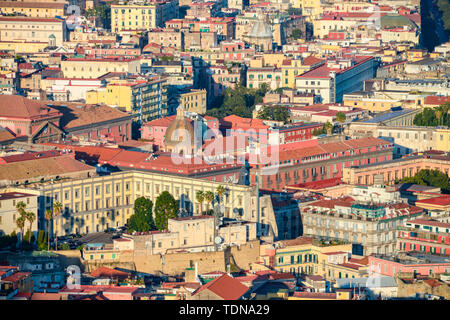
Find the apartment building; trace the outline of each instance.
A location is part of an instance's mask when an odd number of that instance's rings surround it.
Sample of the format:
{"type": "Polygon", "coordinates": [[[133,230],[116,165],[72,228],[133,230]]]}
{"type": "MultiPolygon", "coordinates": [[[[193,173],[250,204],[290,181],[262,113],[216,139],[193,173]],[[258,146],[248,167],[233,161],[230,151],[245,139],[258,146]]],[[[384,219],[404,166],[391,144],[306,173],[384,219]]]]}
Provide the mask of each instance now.
{"type": "Polygon", "coordinates": [[[377,65],[375,58],[368,56],[360,56],[356,57],[351,57],[340,59],[329,60],[324,64],[296,77],[296,88],[300,91],[308,93],[313,93],[319,95],[322,99],[321,103],[331,103],[342,102],[343,94],[363,89],[363,81],[374,77],[376,73],[377,65]]]}
{"type": "Polygon", "coordinates": [[[38,207],[39,225],[46,226],[44,216],[46,209],[51,209],[54,202],[59,201],[63,207],[62,214],[53,220],[52,235],[62,236],[77,233],[83,233],[102,232],[108,228],[123,226],[133,213],[133,205],[136,198],[144,196],[155,202],[158,195],[164,191],[170,192],[179,202],[181,209],[196,215],[201,214],[201,206],[197,201],[195,195],[197,191],[210,191],[215,192],[219,185],[225,186],[229,192],[222,201],[225,217],[231,217],[236,210],[245,214],[250,210],[250,195],[254,192],[252,187],[203,179],[190,178],[173,174],[139,171],[124,171],[105,175],[92,177],[33,184],[28,187],[39,193],[38,200],[38,207]]]}
{"type": "Polygon", "coordinates": [[[392,126],[376,123],[368,123],[364,126],[364,122],[356,124],[350,124],[349,132],[356,136],[361,132],[390,142],[394,144],[394,155],[398,157],[415,152],[420,152],[430,150],[437,150],[446,152],[450,152],[450,129],[430,127],[406,126],[392,126]]]}
{"type": "Polygon", "coordinates": [[[131,113],[134,121],[149,121],[154,119],[163,117],[168,115],[166,82],[165,79],[134,80],[132,79],[127,80],[113,79],[103,88],[86,92],[86,102],[89,104],[105,104],[115,106],[124,111],[131,113]]]}
{"type": "Polygon", "coordinates": [[[49,44],[59,46],[67,39],[67,33],[65,20],[53,18],[36,18],[16,16],[12,17],[8,16],[0,16],[0,42],[20,42],[41,43],[48,47],[49,44]]]}
{"type": "MultiPolygon", "coordinates": [[[[5,192],[0,194],[0,235],[9,235],[14,232],[20,237],[25,235],[20,235],[21,230],[17,228],[16,219],[20,217],[20,215],[16,207],[19,202],[23,202],[26,206],[25,210],[28,212],[33,212],[36,218],[31,227],[31,231],[37,238],[38,225],[37,218],[38,200],[37,202],[38,197],[37,194],[20,192],[5,192]]],[[[30,225],[28,221],[26,221],[24,230],[25,232],[29,229],[30,225]]]]}
{"type": "Polygon", "coordinates": [[[19,13],[28,17],[41,18],[45,18],[66,17],[66,12],[67,4],[63,2],[39,2],[17,1],[0,1],[0,15],[13,14],[19,13]]]}
{"type": "Polygon", "coordinates": [[[178,0],[165,0],[167,1],[154,2],[150,2],[143,4],[132,3],[130,4],[115,4],[111,6],[111,29],[113,32],[132,31],[144,31],[164,26],[164,22],[178,17],[178,0]]]}
{"type": "Polygon", "coordinates": [[[273,90],[278,88],[282,86],[281,83],[282,73],[281,69],[274,67],[263,67],[259,68],[247,68],[247,80],[246,85],[248,88],[252,88],[256,89],[261,87],[262,84],[266,84],[269,88],[273,90]]]}
{"type": "Polygon", "coordinates": [[[367,202],[354,201],[353,197],[346,197],[330,200],[320,200],[302,208],[302,222],[305,235],[321,238],[328,240],[333,239],[346,241],[353,244],[353,253],[360,255],[369,255],[374,253],[383,254],[392,254],[396,249],[396,228],[404,222],[423,215],[423,209],[403,203],[386,204],[382,203],[371,204],[367,202]]]}
{"type": "Polygon", "coordinates": [[[418,172],[423,169],[438,170],[446,174],[450,177],[450,157],[443,155],[427,155],[414,155],[393,160],[385,162],[351,166],[343,169],[342,177],[344,182],[351,184],[363,184],[368,185],[373,183],[376,175],[383,175],[384,183],[391,186],[396,180],[400,180],[405,177],[412,177],[418,172]]]}
{"type": "Polygon", "coordinates": [[[158,29],[153,29],[149,32],[147,36],[149,45],[151,43],[155,43],[165,47],[171,47],[181,51],[184,50],[184,32],[174,29],[164,29],[156,28],[158,29]]]}
{"type": "Polygon", "coordinates": [[[95,79],[110,72],[122,72],[132,74],[136,74],[140,73],[140,58],[130,58],[117,57],[113,58],[71,58],[61,61],[61,69],[65,78],[91,79],[95,79]]]}
{"type": "Polygon", "coordinates": [[[450,223],[445,223],[430,219],[416,219],[414,220],[406,221],[404,225],[397,227],[397,250],[402,251],[417,251],[430,254],[450,255],[450,223]]]}
{"type": "MultiPolygon", "coordinates": [[[[345,169],[358,164],[376,163],[382,163],[392,159],[392,144],[383,140],[371,137],[360,139],[348,140],[337,142],[314,145],[318,140],[300,141],[292,149],[288,148],[290,144],[285,145],[286,151],[281,146],[278,151],[278,158],[274,159],[269,159],[263,163],[252,163],[250,173],[251,183],[255,183],[255,176],[260,176],[260,187],[266,189],[280,191],[289,185],[304,182],[317,181],[332,178],[341,177],[345,169]]],[[[271,157],[271,153],[268,152],[267,157],[271,157]]]]}
{"type": "Polygon", "coordinates": [[[207,107],[207,93],[205,89],[200,90],[191,90],[190,92],[184,93],[180,95],[180,104],[185,111],[198,113],[199,114],[205,114],[207,107]]]}
{"type": "Polygon", "coordinates": [[[294,239],[278,241],[271,244],[262,245],[260,248],[261,254],[261,259],[264,265],[268,266],[279,272],[288,272],[294,274],[302,274],[319,275],[326,277],[328,269],[332,266],[332,262],[328,258],[330,254],[339,254],[343,256],[340,262],[347,262],[352,250],[352,243],[338,242],[332,243],[318,240],[311,237],[302,236],[294,239]]]}

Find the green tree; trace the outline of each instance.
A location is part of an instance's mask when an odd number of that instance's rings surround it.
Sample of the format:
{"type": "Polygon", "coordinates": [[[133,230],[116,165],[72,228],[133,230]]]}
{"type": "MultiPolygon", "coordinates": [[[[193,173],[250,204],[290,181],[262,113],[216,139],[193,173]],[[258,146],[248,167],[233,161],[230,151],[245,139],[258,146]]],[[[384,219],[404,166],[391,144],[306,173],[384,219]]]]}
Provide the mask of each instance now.
{"type": "Polygon", "coordinates": [[[200,190],[198,192],[197,190],[196,197],[196,201],[200,203],[200,210],[202,213],[203,209],[203,203],[205,199],[204,196],[204,192],[200,190]]]}
{"type": "Polygon", "coordinates": [[[22,215],[17,218],[16,219],[16,224],[17,228],[19,228],[20,232],[21,240],[20,238],[21,243],[23,243],[24,235],[24,230],[26,221],[24,216],[22,215]]]}
{"type": "Polygon", "coordinates": [[[207,202],[208,208],[208,212],[209,210],[210,205],[214,199],[214,193],[210,191],[206,191],[208,192],[205,192],[205,201],[207,202]]]}
{"type": "Polygon", "coordinates": [[[45,249],[47,245],[47,236],[44,230],[40,230],[38,234],[38,241],[37,239],[38,250],[45,250],[45,249]]]}
{"type": "Polygon", "coordinates": [[[221,185],[219,185],[216,190],[216,193],[219,199],[220,202],[222,198],[226,193],[226,191],[227,191],[225,187],[221,185]]]}
{"type": "Polygon", "coordinates": [[[273,120],[277,121],[288,122],[289,118],[289,110],[286,108],[282,106],[273,106],[273,107],[266,105],[264,105],[258,112],[257,118],[259,119],[268,120],[273,120]]]}
{"type": "Polygon", "coordinates": [[[52,221],[53,217],[53,211],[49,209],[47,209],[45,213],[45,218],[47,221],[47,238],[48,246],[47,250],[50,250],[50,245],[49,247],[50,241],[50,222],[52,221]]]}
{"type": "Polygon", "coordinates": [[[342,112],[338,112],[336,115],[336,120],[341,123],[344,123],[346,120],[346,115],[342,112]]]}
{"type": "MultiPolygon", "coordinates": [[[[53,217],[58,217],[62,212],[62,204],[60,202],[56,201],[53,205],[53,217]]],[[[58,247],[57,242],[57,235],[55,234],[56,246],[55,244],[55,249],[56,251],[58,247]]]]}
{"type": "Polygon", "coordinates": [[[326,132],[323,127],[320,129],[314,129],[312,133],[313,136],[317,136],[323,134],[327,133],[326,132]]]}
{"type": "Polygon", "coordinates": [[[27,222],[28,221],[29,223],[29,229],[30,235],[28,241],[29,242],[31,243],[32,227],[33,224],[36,219],[36,215],[33,212],[29,211],[27,213],[26,211],[24,215],[27,222]]]}
{"type": "Polygon", "coordinates": [[[157,198],[155,204],[154,213],[155,211],[155,225],[158,230],[163,230],[167,229],[168,223],[168,219],[173,218],[178,218],[178,203],[172,195],[168,191],[163,191],[157,198]]]}
{"type": "Polygon", "coordinates": [[[296,39],[294,40],[302,38],[303,34],[303,32],[299,29],[293,29],[292,31],[292,35],[293,39],[296,39]]]}
{"type": "Polygon", "coordinates": [[[152,213],[153,204],[152,201],[144,197],[140,197],[135,200],[134,205],[134,214],[130,217],[129,226],[130,231],[145,232],[154,229],[154,221],[152,213]]]}
{"type": "Polygon", "coordinates": [[[325,126],[323,127],[327,134],[327,135],[331,135],[332,134],[333,124],[329,122],[327,122],[323,125],[325,126]]]}
{"type": "Polygon", "coordinates": [[[269,90],[267,84],[263,84],[260,88],[256,89],[248,88],[240,85],[235,88],[228,88],[220,95],[216,98],[213,104],[219,106],[208,110],[206,114],[213,117],[222,118],[232,114],[242,117],[251,118],[255,104],[261,103],[265,94],[269,90]]]}
{"type": "Polygon", "coordinates": [[[441,188],[442,192],[447,194],[450,193],[450,183],[447,175],[439,170],[422,169],[418,172],[412,177],[406,177],[399,181],[401,183],[406,183],[417,184],[426,186],[430,186],[437,187],[441,188]]]}

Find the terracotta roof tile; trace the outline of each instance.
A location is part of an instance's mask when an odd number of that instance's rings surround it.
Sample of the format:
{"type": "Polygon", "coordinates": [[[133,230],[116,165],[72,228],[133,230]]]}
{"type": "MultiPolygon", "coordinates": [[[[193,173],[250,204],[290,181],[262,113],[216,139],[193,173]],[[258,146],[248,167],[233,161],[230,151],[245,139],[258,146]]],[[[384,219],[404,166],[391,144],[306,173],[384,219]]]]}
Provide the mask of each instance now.
{"type": "Polygon", "coordinates": [[[225,274],[213,280],[202,286],[192,294],[195,295],[205,290],[209,290],[220,297],[225,300],[237,300],[243,296],[247,292],[249,288],[241,283],[240,281],[231,277],[227,274],[225,274]]]}

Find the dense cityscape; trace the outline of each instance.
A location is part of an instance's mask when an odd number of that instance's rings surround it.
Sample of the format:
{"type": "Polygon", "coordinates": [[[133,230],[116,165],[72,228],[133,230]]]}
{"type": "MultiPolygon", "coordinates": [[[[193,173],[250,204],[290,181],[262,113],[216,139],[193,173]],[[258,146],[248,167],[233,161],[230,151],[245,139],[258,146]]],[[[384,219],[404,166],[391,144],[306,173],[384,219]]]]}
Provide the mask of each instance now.
{"type": "MultiPolygon", "coordinates": [[[[450,300],[450,0],[11,0],[0,0],[0,300],[247,300],[340,300],[450,300]]],[[[187,305],[177,313],[212,316],[214,309],[192,309],[187,305]]],[[[269,314],[269,305],[259,305],[260,309],[257,314],[269,314]]],[[[228,305],[236,314],[251,312],[228,305]]]]}

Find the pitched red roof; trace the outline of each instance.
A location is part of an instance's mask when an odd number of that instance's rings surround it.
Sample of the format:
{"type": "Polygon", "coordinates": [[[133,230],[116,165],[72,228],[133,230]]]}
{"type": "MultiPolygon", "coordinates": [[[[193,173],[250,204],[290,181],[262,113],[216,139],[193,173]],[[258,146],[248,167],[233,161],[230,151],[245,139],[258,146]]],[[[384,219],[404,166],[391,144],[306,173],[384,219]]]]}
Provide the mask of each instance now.
{"type": "Polygon", "coordinates": [[[31,298],[31,300],[61,300],[61,297],[59,293],[44,293],[34,292],[31,298]]]}
{"type": "Polygon", "coordinates": [[[31,100],[21,96],[13,95],[0,95],[0,117],[13,118],[23,118],[28,119],[44,117],[61,116],[62,114],[56,110],[48,106],[44,103],[40,101],[35,100],[31,100]]]}
{"type": "Polygon", "coordinates": [[[193,295],[195,295],[205,290],[208,290],[225,300],[237,300],[243,296],[249,289],[248,287],[244,285],[238,280],[231,277],[227,274],[223,275],[205,284],[195,291],[193,295]]]}
{"type": "Polygon", "coordinates": [[[425,204],[437,205],[444,206],[449,206],[450,204],[450,195],[446,195],[438,197],[416,201],[416,205],[425,204]]]}
{"type": "Polygon", "coordinates": [[[430,95],[430,96],[425,97],[424,104],[434,105],[438,106],[443,104],[446,102],[450,102],[450,97],[446,96],[434,96],[430,95]]]}
{"type": "Polygon", "coordinates": [[[129,276],[130,275],[126,272],[121,271],[110,268],[103,266],[100,267],[90,273],[91,276],[96,277],[112,277],[125,278],[129,276]]]}

